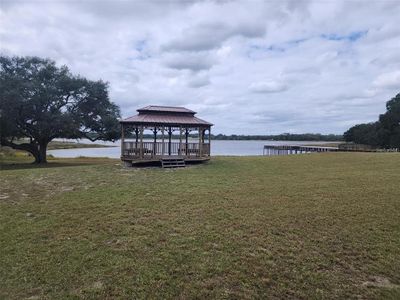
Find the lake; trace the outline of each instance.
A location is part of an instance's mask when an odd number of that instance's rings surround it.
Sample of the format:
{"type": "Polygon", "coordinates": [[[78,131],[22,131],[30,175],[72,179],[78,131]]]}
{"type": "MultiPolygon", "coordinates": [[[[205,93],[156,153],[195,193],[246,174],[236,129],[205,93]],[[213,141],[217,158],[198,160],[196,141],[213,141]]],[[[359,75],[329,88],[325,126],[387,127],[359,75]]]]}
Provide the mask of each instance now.
{"type": "MultiPolygon", "coordinates": [[[[315,145],[324,144],[327,142],[285,141],[243,141],[221,140],[211,140],[211,156],[253,156],[262,155],[264,145],[294,145],[315,144],[315,145]]],[[[81,156],[92,157],[99,157],[120,158],[120,142],[96,142],[97,144],[114,145],[117,147],[91,148],[78,148],[72,149],[50,150],[47,153],[57,157],[73,158],[81,156]]],[[[90,141],[85,140],[81,140],[82,143],[90,143],[90,141]]]]}

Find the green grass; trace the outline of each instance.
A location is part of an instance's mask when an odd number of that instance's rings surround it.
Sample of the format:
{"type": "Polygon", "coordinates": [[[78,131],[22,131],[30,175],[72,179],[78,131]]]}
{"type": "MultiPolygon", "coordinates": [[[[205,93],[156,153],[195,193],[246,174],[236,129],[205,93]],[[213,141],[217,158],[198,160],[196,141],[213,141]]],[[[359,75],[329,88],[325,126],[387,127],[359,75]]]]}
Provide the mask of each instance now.
{"type": "MultiPolygon", "coordinates": [[[[58,141],[51,141],[48,145],[47,150],[69,149],[82,148],[96,148],[113,147],[117,147],[113,145],[95,144],[88,144],[76,142],[58,141]]],[[[14,150],[8,147],[4,147],[0,146],[0,155],[17,155],[15,154],[22,156],[27,155],[27,153],[22,151],[14,150]]],[[[24,142],[28,142],[30,141],[24,140],[20,140],[20,143],[24,142]]]]}
{"type": "MultiPolygon", "coordinates": [[[[32,155],[27,152],[13,149],[9,147],[0,146],[0,165],[24,162],[32,162],[32,155]]],[[[113,147],[117,147],[112,145],[92,144],[87,144],[75,142],[51,141],[48,145],[47,150],[70,149],[81,148],[96,148],[113,147]]],[[[53,158],[53,156],[48,154],[47,157],[49,159],[53,158]]],[[[19,142],[24,142],[24,140],[20,140],[19,142]]]]}
{"type": "Polygon", "coordinates": [[[83,148],[96,148],[113,147],[117,147],[112,145],[96,144],[89,144],[74,142],[73,142],[52,141],[51,141],[48,146],[48,150],[66,149],[83,148]]]}
{"type": "Polygon", "coordinates": [[[3,160],[0,188],[0,299],[29,299],[166,298],[231,298],[376,299],[399,299],[400,293],[400,155],[396,153],[324,153],[306,155],[271,157],[218,157],[206,164],[173,170],[154,168],[126,169],[117,160],[101,159],[54,159],[45,167],[35,167],[29,164],[8,164],[3,160]]]}

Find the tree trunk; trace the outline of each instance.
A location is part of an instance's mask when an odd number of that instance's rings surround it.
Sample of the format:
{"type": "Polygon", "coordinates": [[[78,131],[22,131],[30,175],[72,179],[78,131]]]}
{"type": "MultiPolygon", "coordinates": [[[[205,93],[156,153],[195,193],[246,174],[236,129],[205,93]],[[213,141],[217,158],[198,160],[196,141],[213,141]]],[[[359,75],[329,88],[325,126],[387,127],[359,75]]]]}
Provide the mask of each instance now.
{"type": "Polygon", "coordinates": [[[42,163],[47,163],[46,155],[47,151],[47,147],[49,142],[48,139],[44,139],[39,142],[35,141],[31,141],[30,143],[20,143],[22,144],[12,142],[7,140],[3,138],[0,138],[0,144],[3,146],[7,146],[17,150],[27,151],[33,155],[35,159],[35,163],[41,164],[42,163]]]}
{"type": "Polygon", "coordinates": [[[34,151],[37,153],[33,154],[35,158],[35,163],[41,164],[43,163],[47,163],[47,159],[46,155],[48,142],[40,142],[38,146],[38,151],[34,151]]]}

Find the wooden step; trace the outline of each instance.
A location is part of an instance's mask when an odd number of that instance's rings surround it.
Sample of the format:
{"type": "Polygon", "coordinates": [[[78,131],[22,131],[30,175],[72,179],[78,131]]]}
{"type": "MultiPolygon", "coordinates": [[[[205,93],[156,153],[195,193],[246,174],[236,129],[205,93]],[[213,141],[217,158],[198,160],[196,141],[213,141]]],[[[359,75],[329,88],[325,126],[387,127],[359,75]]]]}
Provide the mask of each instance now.
{"type": "Polygon", "coordinates": [[[178,158],[164,158],[161,160],[162,168],[170,168],[185,167],[185,163],[184,159],[178,158]]]}

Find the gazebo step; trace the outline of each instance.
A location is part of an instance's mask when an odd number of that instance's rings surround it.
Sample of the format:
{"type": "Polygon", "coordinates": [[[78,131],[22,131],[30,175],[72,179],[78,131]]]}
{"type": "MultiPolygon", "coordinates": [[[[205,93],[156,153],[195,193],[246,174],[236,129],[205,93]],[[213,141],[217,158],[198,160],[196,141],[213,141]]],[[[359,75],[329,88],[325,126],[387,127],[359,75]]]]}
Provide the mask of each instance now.
{"type": "Polygon", "coordinates": [[[185,167],[185,162],[183,158],[164,158],[161,160],[162,168],[172,168],[181,167],[185,167]]]}

